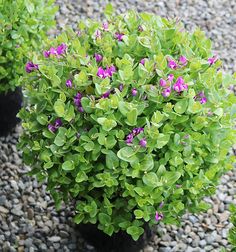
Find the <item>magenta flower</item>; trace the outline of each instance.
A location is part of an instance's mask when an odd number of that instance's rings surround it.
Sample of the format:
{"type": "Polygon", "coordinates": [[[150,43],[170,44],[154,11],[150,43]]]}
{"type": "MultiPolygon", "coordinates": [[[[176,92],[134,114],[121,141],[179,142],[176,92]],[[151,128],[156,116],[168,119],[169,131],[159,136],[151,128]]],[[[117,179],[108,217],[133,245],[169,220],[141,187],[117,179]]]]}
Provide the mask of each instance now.
{"type": "Polygon", "coordinates": [[[106,78],[104,76],[105,72],[103,68],[101,67],[98,68],[97,76],[101,78],[106,78]]]}
{"type": "Polygon", "coordinates": [[[188,85],[184,83],[184,81],[183,77],[179,76],[181,77],[178,77],[176,82],[173,86],[173,89],[177,92],[179,93],[183,91],[188,89],[188,85]]]}
{"type": "Polygon", "coordinates": [[[108,22],[104,22],[102,26],[105,31],[107,31],[109,26],[108,22]]]}
{"type": "Polygon", "coordinates": [[[146,58],[144,58],[140,60],[140,64],[144,65],[146,60],[146,58]]]}
{"type": "Polygon", "coordinates": [[[117,33],[115,33],[115,37],[118,41],[122,41],[123,39],[124,34],[122,33],[115,32],[117,33]]]}
{"type": "Polygon", "coordinates": [[[115,74],[116,70],[115,66],[111,65],[113,66],[107,67],[106,72],[107,73],[109,77],[113,77],[112,76],[114,72],[115,74]]]}
{"type": "Polygon", "coordinates": [[[171,88],[169,87],[165,88],[162,92],[162,96],[165,97],[165,98],[170,96],[171,92],[171,88]]]}
{"type": "Polygon", "coordinates": [[[205,104],[207,102],[207,98],[205,97],[204,97],[200,99],[200,103],[203,104],[205,104]]]}
{"type": "Polygon", "coordinates": [[[72,80],[68,79],[67,81],[66,79],[66,87],[71,88],[72,88],[72,80]]]}
{"type": "Polygon", "coordinates": [[[147,143],[146,139],[144,138],[143,138],[139,141],[139,145],[142,147],[146,147],[147,143]]]}
{"type": "MultiPolygon", "coordinates": [[[[139,127],[138,128],[134,128],[131,133],[128,134],[126,138],[126,142],[127,144],[131,144],[135,136],[136,136],[145,130],[143,129],[145,128],[139,127]]],[[[139,140],[141,141],[141,143],[139,142],[142,147],[145,147],[146,146],[145,141],[147,140],[143,139],[142,140],[144,141],[139,140]]]]}
{"type": "Polygon", "coordinates": [[[158,221],[162,220],[164,216],[163,215],[162,213],[158,213],[156,210],[155,219],[157,221],[158,221]]]}
{"type": "Polygon", "coordinates": [[[57,55],[57,50],[53,47],[51,47],[49,51],[50,56],[52,54],[53,55],[57,55]]]}
{"type": "Polygon", "coordinates": [[[161,87],[165,87],[167,84],[166,80],[165,80],[161,78],[159,83],[161,87]]]}
{"type": "Polygon", "coordinates": [[[56,51],[58,55],[64,54],[66,52],[67,46],[65,43],[63,43],[57,47],[56,51]]]}
{"type": "Polygon", "coordinates": [[[218,58],[215,54],[213,57],[209,58],[208,57],[208,62],[211,66],[212,65],[218,60],[218,58]]]}
{"type": "Polygon", "coordinates": [[[180,56],[179,60],[180,64],[185,66],[185,64],[186,66],[188,62],[186,57],[184,56],[180,56]]]}
{"type": "Polygon", "coordinates": [[[159,206],[159,208],[162,208],[164,204],[164,202],[162,201],[159,206]]]}
{"type": "Polygon", "coordinates": [[[132,96],[136,96],[138,93],[137,89],[136,88],[132,88],[131,92],[132,96]]]}
{"type": "Polygon", "coordinates": [[[25,67],[26,72],[29,73],[30,73],[35,70],[38,70],[38,65],[31,62],[27,62],[26,66],[25,67]]]}
{"type": "Polygon", "coordinates": [[[103,58],[103,56],[99,54],[95,53],[94,55],[96,62],[101,62],[103,58]]]}
{"type": "Polygon", "coordinates": [[[176,69],[178,67],[177,63],[173,60],[172,59],[168,59],[168,67],[172,69],[176,69]]]}
{"type": "Polygon", "coordinates": [[[49,58],[50,56],[50,51],[44,51],[43,54],[45,58],[49,58]]]}
{"type": "Polygon", "coordinates": [[[167,78],[170,82],[172,82],[174,78],[174,75],[173,74],[169,74],[167,78]]]}

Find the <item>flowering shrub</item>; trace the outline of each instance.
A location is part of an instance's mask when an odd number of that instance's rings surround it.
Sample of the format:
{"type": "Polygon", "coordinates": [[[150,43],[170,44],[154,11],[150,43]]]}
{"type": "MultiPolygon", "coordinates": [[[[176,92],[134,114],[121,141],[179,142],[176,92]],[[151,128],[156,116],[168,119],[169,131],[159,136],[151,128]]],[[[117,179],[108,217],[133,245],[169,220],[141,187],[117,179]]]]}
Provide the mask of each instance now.
{"type": "Polygon", "coordinates": [[[45,1],[31,0],[5,0],[0,2],[0,67],[0,92],[10,89],[14,90],[18,83],[19,77],[23,72],[23,65],[25,64],[28,51],[35,49],[41,44],[41,40],[45,37],[45,33],[54,23],[54,16],[57,9],[53,4],[54,0],[45,1]]]}
{"type": "MultiPolygon", "coordinates": [[[[207,209],[208,205],[200,200],[204,196],[214,193],[218,179],[223,172],[231,168],[232,157],[227,155],[229,149],[235,136],[231,126],[235,110],[235,96],[228,90],[227,86],[235,82],[235,77],[222,74],[220,60],[211,53],[211,43],[198,28],[192,35],[185,31],[181,23],[145,13],[139,14],[132,11],[119,16],[107,15],[107,22],[102,24],[94,21],[79,24],[79,30],[75,31],[69,30],[48,43],[43,52],[33,58],[33,62],[26,66],[28,74],[23,80],[30,105],[22,110],[19,115],[23,121],[24,133],[21,138],[20,147],[26,164],[34,166],[32,173],[48,181],[48,187],[58,207],[62,200],[76,199],[76,223],[96,223],[101,230],[110,235],[119,230],[124,230],[136,240],[143,232],[143,224],[148,221],[151,226],[160,222],[175,224],[187,209],[194,212],[207,209]]],[[[107,8],[106,13],[111,11],[107,8]]]]}

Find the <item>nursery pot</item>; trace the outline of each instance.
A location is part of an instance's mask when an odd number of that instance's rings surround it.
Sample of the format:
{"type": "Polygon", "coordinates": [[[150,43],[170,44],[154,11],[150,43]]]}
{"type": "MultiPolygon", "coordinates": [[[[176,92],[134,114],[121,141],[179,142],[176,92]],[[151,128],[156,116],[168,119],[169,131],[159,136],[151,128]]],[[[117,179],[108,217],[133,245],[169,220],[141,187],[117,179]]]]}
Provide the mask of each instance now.
{"type": "Polygon", "coordinates": [[[23,95],[20,87],[17,87],[14,91],[8,90],[10,91],[0,93],[0,136],[2,136],[6,135],[11,132],[11,131],[16,125],[19,121],[19,120],[16,116],[20,109],[22,105],[23,95]]]}
{"type": "Polygon", "coordinates": [[[129,235],[124,231],[120,231],[117,233],[115,233],[111,236],[110,236],[106,234],[102,231],[97,228],[97,225],[93,224],[81,224],[77,225],[78,230],[87,243],[94,246],[97,252],[137,252],[144,248],[148,241],[152,236],[152,232],[148,225],[146,223],[144,226],[144,234],[136,241],[134,241],[130,235],[129,235]]]}

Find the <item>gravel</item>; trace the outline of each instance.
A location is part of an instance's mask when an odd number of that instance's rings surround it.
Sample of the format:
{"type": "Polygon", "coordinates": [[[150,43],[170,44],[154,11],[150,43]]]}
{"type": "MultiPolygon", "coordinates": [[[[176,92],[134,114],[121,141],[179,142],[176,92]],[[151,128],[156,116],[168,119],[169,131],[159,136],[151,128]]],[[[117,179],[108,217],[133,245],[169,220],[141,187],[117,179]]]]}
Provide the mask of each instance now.
{"type": "MultiPolygon", "coordinates": [[[[55,209],[54,204],[46,189],[46,185],[39,183],[35,178],[27,176],[29,169],[22,164],[21,155],[17,150],[16,145],[21,128],[17,126],[14,132],[9,136],[0,138],[0,251],[7,252],[33,252],[37,251],[54,252],[94,251],[93,247],[85,243],[77,233],[72,222],[73,211],[67,206],[63,206],[59,213],[55,209]]],[[[185,214],[179,227],[160,224],[156,227],[154,236],[142,252],[171,252],[180,251],[184,252],[211,251],[218,251],[222,248],[230,249],[227,239],[227,232],[232,225],[229,222],[229,213],[228,208],[230,203],[236,204],[235,196],[236,190],[236,171],[234,170],[223,176],[214,196],[205,198],[205,201],[211,204],[212,208],[205,213],[196,215],[190,214],[185,214]]],[[[150,0],[146,1],[140,0],[119,1],[112,1],[117,13],[123,12],[128,9],[134,9],[151,12],[163,16],[180,16],[189,31],[198,25],[214,42],[213,46],[215,51],[224,62],[224,69],[230,72],[236,71],[236,32],[236,2],[228,0],[210,0],[206,1],[200,0],[181,0],[162,1],[150,0]]],[[[82,1],[70,0],[56,0],[60,7],[60,11],[57,16],[58,30],[52,30],[50,34],[55,35],[59,30],[67,25],[71,25],[75,30],[77,26],[77,21],[88,17],[102,19],[103,8],[108,1],[87,0],[82,1]]]]}

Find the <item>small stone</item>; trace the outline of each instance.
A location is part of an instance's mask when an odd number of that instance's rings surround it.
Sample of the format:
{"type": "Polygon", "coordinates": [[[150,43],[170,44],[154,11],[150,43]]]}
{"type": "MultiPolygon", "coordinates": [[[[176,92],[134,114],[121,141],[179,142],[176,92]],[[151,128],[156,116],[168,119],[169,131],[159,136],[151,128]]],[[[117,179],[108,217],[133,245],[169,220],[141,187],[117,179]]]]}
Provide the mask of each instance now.
{"type": "Polygon", "coordinates": [[[154,250],[154,248],[150,246],[146,246],[148,247],[145,247],[144,252],[153,252],[154,250]]]}
{"type": "Polygon", "coordinates": [[[61,230],[59,233],[62,238],[66,238],[70,236],[69,235],[66,231],[61,230]]]}
{"type": "Polygon", "coordinates": [[[48,240],[53,243],[59,242],[61,239],[61,237],[57,236],[51,236],[53,237],[49,237],[48,240]]]}
{"type": "Polygon", "coordinates": [[[211,245],[215,240],[214,236],[211,234],[209,235],[207,235],[205,239],[208,245],[211,245]]]}
{"type": "Polygon", "coordinates": [[[189,219],[194,225],[197,221],[198,223],[198,218],[193,215],[190,215],[189,218],[189,219]]]}
{"type": "Polygon", "coordinates": [[[230,213],[227,211],[224,212],[220,214],[219,213],[219,218],[220,222],[224,222],[229,219],[230,213]]]}
{"type": "Polygon", "coordinates": [[[27,211],[28,219],[31,220],[34,218],[34,210],[31,208],[30,207],[27,211]]]}
{"type": "Polygon", "coordinates": [[[200,240],[199,242],[199,246],[203,248],[206,246],[206,241],[204,240],[200,240]]]}
{"type": "Polygon", "coordinates": [[[0,212],[5,214],[9,213],[9,210],[7,208],[0,206],[0,212]]]}

